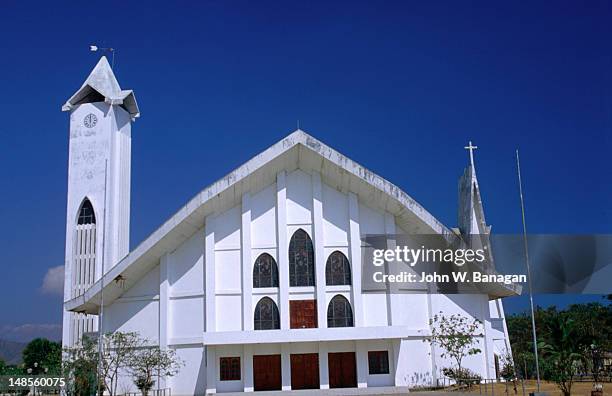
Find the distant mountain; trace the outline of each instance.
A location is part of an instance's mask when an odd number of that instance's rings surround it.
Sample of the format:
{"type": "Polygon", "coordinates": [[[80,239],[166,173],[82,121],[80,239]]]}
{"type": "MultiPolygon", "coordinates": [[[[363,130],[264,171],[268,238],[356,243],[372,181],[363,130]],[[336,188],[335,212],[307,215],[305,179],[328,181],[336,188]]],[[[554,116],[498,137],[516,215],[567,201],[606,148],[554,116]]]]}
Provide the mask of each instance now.
{"type": "Polygon", "coordinates": [[[62,328],[61,324],[22,324],[20,325],[6,325],[0,326],[0,339],[17,342],[26,343],[36,338],[45,338],[54,341],[60,341],[62,336],[62,328]]]}
{"type": "Polygon", "coordinates": [[[8,364],[18,364],[22,362],[22,350],[26,347],[26,343],[11,341],[4,340],[0,340],[0,358],[8,364]]]}

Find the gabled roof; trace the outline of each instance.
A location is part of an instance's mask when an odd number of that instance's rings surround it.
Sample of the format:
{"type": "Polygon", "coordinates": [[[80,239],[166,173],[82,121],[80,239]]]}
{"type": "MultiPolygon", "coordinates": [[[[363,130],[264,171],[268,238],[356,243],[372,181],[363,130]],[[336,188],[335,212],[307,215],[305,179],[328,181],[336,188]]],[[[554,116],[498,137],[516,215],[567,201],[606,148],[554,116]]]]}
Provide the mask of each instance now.
{"type": "Polygon", "coordinates": [[[122,90],[110,66],[106,57],[102,56],[79,90],[72,95],[62,107],[62,111],[69,111],[80,104],[104,101],[109,104],[122,106],[130,115],[132,119],[137,118],[140,114],[133,90],[122,90]]]}
{"type": "Polygon", "coordinates": [[[425,234],[441,234],[455,239],[456,235],[401,189],[301,130],[297,130],[203,190],[198,194],[108,272],[82,295],[64,303],[68,310],[80,312],[96,313],[100,303],[101,287],[104,283],[104,305],[111,303],[159,262],[160,257],[167,252],[172,252],[204,226],[205,216],[218,214],[240,203],[243,191],[260,191],[275,181],[277,173],[282,170],[290,171],[297,169],[321,172],[322,181],[341,191],[355,193],[363,203],[391,212],[404,231],[425,234]],[[114,282],[120,276],[121,282],[114,282]]]}

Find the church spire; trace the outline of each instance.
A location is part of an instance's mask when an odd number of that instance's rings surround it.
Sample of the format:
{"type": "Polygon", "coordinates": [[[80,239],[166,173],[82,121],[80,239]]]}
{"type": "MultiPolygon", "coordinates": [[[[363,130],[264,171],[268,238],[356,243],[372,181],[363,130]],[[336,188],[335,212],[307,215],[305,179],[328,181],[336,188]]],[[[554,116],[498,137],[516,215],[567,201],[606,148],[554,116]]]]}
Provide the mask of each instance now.
{"type": "Polygon", "coordinates": [[[62,107],[62,111],[70,111],[80,105],[85,103],[104,102],[111,105],[118,105],[124,109],[129,113],[132,120],[140,116],[140,114],[133,90],[122,90],[106,57],[102,56],[83,84],[80,89],[75,92],[62,107]]]}
{"type": "Polygon", "coordinates": [[[464,236],[475,235],[480,234],[484,235],[489,233],[490,227],[486,225],[483,206],[478,183],[476,175],[474,159],[474,152],[478,147],[474,145],[469,140],[469,144],[463,148],[469,151],[469,163],[459,181],[459,202],[458,225],[461,232],[464,236]]]}

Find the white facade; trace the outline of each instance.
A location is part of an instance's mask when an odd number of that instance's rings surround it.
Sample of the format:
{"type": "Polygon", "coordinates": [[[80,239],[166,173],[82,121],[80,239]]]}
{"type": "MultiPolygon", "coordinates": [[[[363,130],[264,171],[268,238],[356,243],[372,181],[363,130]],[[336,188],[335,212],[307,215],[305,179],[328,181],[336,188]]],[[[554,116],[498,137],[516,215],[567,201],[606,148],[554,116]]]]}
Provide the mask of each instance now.
{"type": "MultiPolygon", "coordinates": [[[[129,212],[129,115],[138,111],[114,104],[86,103],[71,108],[71,130],[84,130],[78,123],[85,113],[99,109],[99,120],[110,121],[123,117],[123,128],[99,127],[125,144],[125,152],[119,147],[97,158],[95,178],[72,179],[82,165],[71,160],[69,174],[66,279],[70,279],[74,256],[71,242],[77,213],[83,197],[89,197],[97,214],[106,207],[106,218],[113,228],[106,235],[104,282],[96,271],[96,282],[75,293],[71,283],[66,284],[64,342],[67,346],[76,335],[70,323],[74,311],[96,316],[100,309],[102,285],[104,305],[103,331],[136,331],[164,348],[173,348],[186,364],[176,377],[159,379],[160,388],[170,387],[174,395],[184,395],[256,390],[257,356],[280,355],[280,389],[289,390],[296,387],[291,370],[294,355],[315,354],[318,367],[318,388],[327,389],[335,382],[331,354],[350,351],[355,357],[355,387],[432,385],[448,363],[423,338],[430,334],[429,321],[435,312],[463,313],[483,321],[484,336],[477,339],[483,352],[466,359],[465,365],[485,378],[495,378],[494,355],[509,351],[502,304],[499,295],[365,294],[361,292],[361,237],[366,234],[409,232],[445,234],[452,232],[400,189],[299,130],[282,140],[197,195],[127,256],[126,236],[129,212]],[[289,245],[293,234],[301,228],[312,240],[315,267],[314,286],[290,286],[289,245]],[[264,252],[272,256],[278,267],[278,287],[253,288],[253,265],[264,252]],[[338,250],[349,260],[351,272],[350,285],[327,286],[325,268],[329,256],[338,250]],[[350,302],[354,326],[327,328],[327,312],[331,299],[340,294],[350,302]],[[254,318],[257,302],[266,297],[274,301],[279,311],[279,329],[255,330],[254,318]],[[291,328],[292,300],[314,300],[317,328],[291,328]],[[370,374],[368,352],[387,352],[388,373],[370,374]],[[224,358],[239,358],[239,374],[222,381],[220,365],[224,358]],[[120,175],[106,184],[107,204],[103,205],[102,159],[108,159],[112,175],[120,175]]],[[[78,157],[81,149],[71,138],[71,158],[78,157]]],[[[101,261],[102,244],[98,237],[95,259],[101,261]]],[[[106,229],[98,219],[96,229],[106,229]]]]}

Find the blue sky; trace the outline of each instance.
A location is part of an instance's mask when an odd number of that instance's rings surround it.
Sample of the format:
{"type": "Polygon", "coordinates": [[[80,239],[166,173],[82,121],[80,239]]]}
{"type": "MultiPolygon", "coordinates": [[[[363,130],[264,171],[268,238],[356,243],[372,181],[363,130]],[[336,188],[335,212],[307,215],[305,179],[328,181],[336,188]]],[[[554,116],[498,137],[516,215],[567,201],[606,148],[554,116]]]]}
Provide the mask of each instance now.
{"type": "MultiPolygon", "coordinates": [[[[62,298],[41,292],[42,279],[49,268],[62,264],[64,252],[68,115],[59,111],[62,104],[80,85],[98,59],[87,47],[93,43],[117,48],[115,72],[123,88],[135,89],[143,117],[133,126],[131,242],[136,245],[199,190],[294,130],[298,119],[304,130],[403,188],[449,227],[456,225],[457,181],[468,159],[464,147],[470,138],[478,147],[476,161],[488,221],[495,232],[516,233],[521,229],[513,150],[521,148],[529,231],[552,233],[610,233],[611,224],[612,169],[610,165],[612,117],[611,5],[606,1],[466,2],[246,2],[232,1],[161,3],[143,7],[135,2],[74,3],[6,1],[0,14],[0,72],[2,76],[0,170],[3,182],[0,197],[0,238],[4,260],[0,292],[0,309],[4,325],[60,323],[62,298]]],[[[575,297],[546,297],[542,301],[564,305],[575,297]]],[[[526,306],[524,298],[506,304],[513,311],[526,306]]]]}

